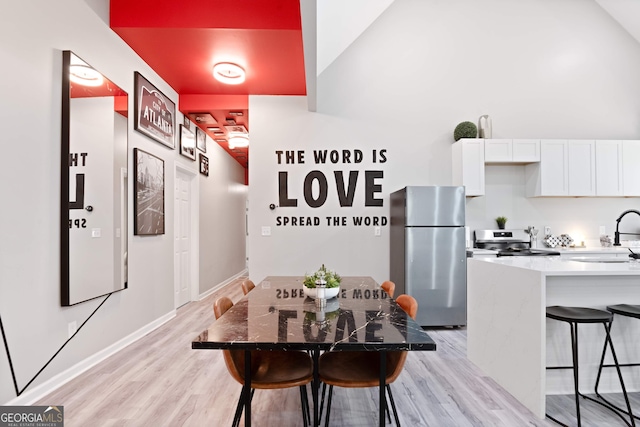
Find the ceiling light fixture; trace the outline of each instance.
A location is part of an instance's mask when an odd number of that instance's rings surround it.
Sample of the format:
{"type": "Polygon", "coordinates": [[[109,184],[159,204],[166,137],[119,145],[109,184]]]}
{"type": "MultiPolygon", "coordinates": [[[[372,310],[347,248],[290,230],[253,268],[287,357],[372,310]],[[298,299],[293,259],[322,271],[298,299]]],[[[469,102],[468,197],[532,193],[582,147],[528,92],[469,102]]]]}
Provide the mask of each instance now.
{"type": "Polygon", "coordinates": [[[70,65],[69,70],[69,77],[72,82],[76,83],[81,85],[94,87],[101,86],[103,82],[104,78],[99,72],[89,66],[76,64],[74,65],[70,65]]]}
{"type": "Polygon", "coordinates": [[[213,74],[214,78],[222,83],[226,84],[235,85],[243,83],[245,80],[246,74],[244,69],[236,64],[230,63],[217,63],[213,68],[213,74]]]}
{"type": "Polygon", "coordinates": [[[249,146],[249,138],[246,136],[235,136],[229,139],[229,149],[240,148],[244,148],[249,146]]]}

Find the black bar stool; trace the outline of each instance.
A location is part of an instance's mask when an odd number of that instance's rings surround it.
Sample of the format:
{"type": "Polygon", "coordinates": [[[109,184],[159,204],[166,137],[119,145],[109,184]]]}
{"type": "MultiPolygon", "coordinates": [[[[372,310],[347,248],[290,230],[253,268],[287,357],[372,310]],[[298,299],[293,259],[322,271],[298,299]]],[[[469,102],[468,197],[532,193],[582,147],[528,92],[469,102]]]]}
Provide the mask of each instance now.
{"type": "MultiPolygon", "coordinates": [[[[630,416],[631,423],[627,422],[621,413],[616,408],[585,395],[579,392],[578,335],[578,324],[583,323],[599,323],[603,324],[606,334],[605,343],[605,351],[608,342],[611,349],[616,368],[629,413],[627,415],[631,414],[631,410],[628,398],[615,352],[610,336],[610,328],[613,318],[613,314],[607,311],[592,308],[557,306],[546,307],[546,317],[549,318],[569,323],[571,330],[572,353],[573,361],[571,368],[574,375],[574,390],[576,405],[576,416],[579,427],[581,426],[581,420],[579,400],[580,396],[599,404],[611,410],[617,415],[629,426],[635,426],[634,416],[630,416]]],[[[565,424],[546,414],[547,417],[559,424],[565,426],[565,424]]],[[[547,367],[547,369],[565,369],[565,367],[547,367]]]]}
{"type": "MultiPolygon", "coordinates": [[[[617,315],[640,319],[640,305],[619,304],[617,305],[607,306],[607,310],[612,313],[614,318],[617,313],[617,315]]],[[[601,399],[617,409],[619,411],[628,415],[632,415],[636,419],[640,419],[638,416],[626,411],[610,402],[598,393],[598,388],[602,370],[603,367],[612,367],[616,365],[604,365],[604,361],[606,350],[606,346],[604,346],[595,386],[595,394],[601,399]]],[[[640,366],[640,363],[628,363],[626,364],[619,364],[620,367],[640,366]]]]}

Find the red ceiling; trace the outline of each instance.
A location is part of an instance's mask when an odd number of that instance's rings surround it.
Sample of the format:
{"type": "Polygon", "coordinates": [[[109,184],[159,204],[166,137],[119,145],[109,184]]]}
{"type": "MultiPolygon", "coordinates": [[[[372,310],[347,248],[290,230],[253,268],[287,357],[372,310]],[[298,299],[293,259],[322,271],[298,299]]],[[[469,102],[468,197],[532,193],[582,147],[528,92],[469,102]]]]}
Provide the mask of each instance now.
{"type": "MultiPolygon", "coordinates": [[[[246,111],[248,104],[247,95],[306,95],[301,22],[299,0],[237,0],[233,1],[207,0],[154,1],[150,0],[111,0],[110,7],[111,28],[142,57],[180,96],[179,108],[183,113],[210,112],[219,122],[228,117],[229,111],[246,111]],[[234,62],[246,70],[246,81],[240,85],[223,85],[212,78],[212,66],[219,62],[234,62]]],[[[246,152],[240,156],[222,142],[217,142],[245,167],[247,166],[246,152]]],[[[249,129],[248,114],[244,114],[243,124],[249,129]]],[[[212,139],[221,139],[209,133],[212,139]]]]}

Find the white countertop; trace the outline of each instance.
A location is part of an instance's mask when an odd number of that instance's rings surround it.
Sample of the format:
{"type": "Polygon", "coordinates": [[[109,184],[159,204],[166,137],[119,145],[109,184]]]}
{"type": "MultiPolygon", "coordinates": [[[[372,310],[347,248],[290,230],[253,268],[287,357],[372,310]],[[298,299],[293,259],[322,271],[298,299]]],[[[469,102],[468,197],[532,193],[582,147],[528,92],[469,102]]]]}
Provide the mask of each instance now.
{"type": "Polygon", "coordinates": [[[600,276],[604,275],[621,276],[636,275],[640,276],[640,260],[631,260],[628,262],[583,262],[568,258],[563,258],[556,256],[533,256],[531,257],[489,257],[469,258],[468,263],[479,262],[484,262],[542,272],[543,276],[584,276],[595,275],[600,276]]]}
{"type": "MultiPolygon", "coordinates": [[[[572,256],[574,255],[578,256],[590,254],[603,255],[629,254],[629,248],[624,246],[614,247],[603,247],[599,246],[581,247],[560,247],[552,248],[545,246],[539,246],[537,249],[547,250],[560,252],[564,256],[572,256]]],[[[468,248],[473,252],[474,256],[479,255],[496,255],[498,251],[494,250],[477,248],[468,248]]],[[[640,252],[640,247],[630,248],[635,252],[640,252]]]]}

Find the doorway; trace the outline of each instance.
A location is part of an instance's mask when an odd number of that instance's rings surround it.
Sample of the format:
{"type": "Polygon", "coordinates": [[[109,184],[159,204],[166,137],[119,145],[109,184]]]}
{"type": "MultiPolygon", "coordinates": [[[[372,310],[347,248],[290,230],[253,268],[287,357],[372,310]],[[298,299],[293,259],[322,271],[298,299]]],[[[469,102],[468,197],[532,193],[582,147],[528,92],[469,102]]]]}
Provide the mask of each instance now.
{"type": "Polygon", "coordinates": [[[197,211],[197,203],[196,174],[191,171],[181,168],[177,164],[175,169],[174,192],[174,301],[175,309],[197,298],[198,293],[197,244],[197,226],[198,222],[197,211]]]}

